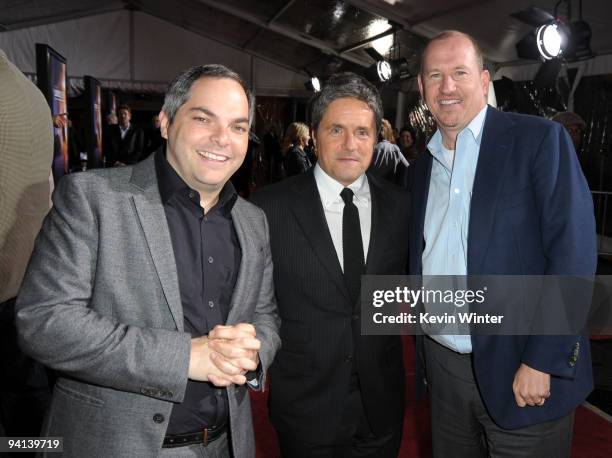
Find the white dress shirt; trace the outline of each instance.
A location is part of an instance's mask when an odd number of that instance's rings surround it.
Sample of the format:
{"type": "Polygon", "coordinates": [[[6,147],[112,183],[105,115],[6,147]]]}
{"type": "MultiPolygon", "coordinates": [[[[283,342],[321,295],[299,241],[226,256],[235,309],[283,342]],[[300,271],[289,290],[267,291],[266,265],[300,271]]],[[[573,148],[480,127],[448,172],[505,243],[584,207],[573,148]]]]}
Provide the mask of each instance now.
{"type": "Polygon", "coordinates": [[[128,131],[131,127],[131,123],[124,129],[121,125],[119,126],[120,130],[121,139],[123,140],[128,131]]]}
{"type": "MultiPolygon", "coordinates": [[[[344,204],[340,194],[344,186],[326,173],[317,162],[314,171],[314,176],[321,200],[327,224],[342,270],[344,271],[343,260],[342,227],[344,204]]],[[[360,177],[348,186],[354,192],[353,202],[358,209],[364,254],[364,259],[367,260],[370,237],[371,225],[371,197],[369,183],[364,173],[360,177]]]]}

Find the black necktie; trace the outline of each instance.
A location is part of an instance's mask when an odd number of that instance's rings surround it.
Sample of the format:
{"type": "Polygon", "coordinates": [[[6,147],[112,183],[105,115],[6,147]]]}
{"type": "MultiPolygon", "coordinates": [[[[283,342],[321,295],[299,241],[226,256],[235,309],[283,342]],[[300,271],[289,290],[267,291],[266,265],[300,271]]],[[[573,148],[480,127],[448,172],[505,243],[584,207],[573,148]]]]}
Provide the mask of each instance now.
{"type": "Polygon", "coordinates": [[[345,204],[343,213],[342,234],[344,277],[350,296],[354,304],[359,300],[361,276],[364,272],[365,268],[364,254],[358,209],[353,202],[353,191],[348,188],[344,188],[340,194],[345,204]]]}

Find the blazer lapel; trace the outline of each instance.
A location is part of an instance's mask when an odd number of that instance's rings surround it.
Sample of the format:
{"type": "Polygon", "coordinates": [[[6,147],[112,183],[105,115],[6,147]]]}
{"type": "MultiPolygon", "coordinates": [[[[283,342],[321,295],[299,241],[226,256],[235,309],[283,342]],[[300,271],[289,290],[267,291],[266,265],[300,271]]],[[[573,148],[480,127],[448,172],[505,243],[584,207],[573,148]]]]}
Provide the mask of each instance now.
{"type": "Polygon", "coordinates": [[[329,274],[330,278],[342,292],[345,297],[350,301],[350,297],[345,284],[341,268],[329,230],[312,168],[300,177],[301,179],[295,183],[292,189],[298,195],[296,199],[297,204],[292,209],[298,223],[316,255],[329,274]]]}
{"type": "Polygon", "coordinates": [[[410,247],[410,275],[420,275],[422,272],[422,255],[425,243],[424,238],[424,226],[433,159],[431,154],[428,150],[423,153],[423,158],[415,163],[414,170],[411,174],[413,181],[410,190],[412,194],[411,223],[410,225],[411,229],[409,245],[410,247]]]}
{"type": "Polygon", "coordinates": [[[392,219],[389,212],[392,211],[391,206],[385,203],[386,197],[381,188],[377,185],[376,180],[368,175],[368,183],[370,188],[371,202],[371,222],[370,239],[368,248],[368,252],[365,269],[365,274],[371,274],[376,271],[377,260],[376,256],[380,254],[380,221],[391,223],[392,219]]]}
{"type": "Polygon", "coordinates": [[[162,202],[159,193],[154,164],[154,155],[134,167],[131,181],[140,191],[131,197],[150,252],[164,294],[177,329],[183,332],[184,322],[175,259],[170,235],[162,202]]]}
{"type": "Polygon", "coordinates": [[[510,157],[513,143],[513,137],[511,131],[513,123],[506,118],[503,113],[489,106],[486,116],[472,193],[468,234],[468,274],[474,275],[482,272],[482,265],[489,242],[504,172],[510,157]]]}
{"type": "Polygon", "coordinates": [[[254,231],[251,227],[251,220],[248,216],[245,211],[241,211],[242,203],[239,197],[231,212],[233,224],[235,229],[242,252],[241,261],[235,286],[232,293],[227,321],[228,325],[236,323],[239,317],[240,305],[248,303],[248,295],[252,288],[252,284],[250,288],[249,272],[253,272],[255,268],[253,264],[257,257],[252,254],[255,249],[263,250],[263,247],[256,244],[253,238],[254,231]]]}

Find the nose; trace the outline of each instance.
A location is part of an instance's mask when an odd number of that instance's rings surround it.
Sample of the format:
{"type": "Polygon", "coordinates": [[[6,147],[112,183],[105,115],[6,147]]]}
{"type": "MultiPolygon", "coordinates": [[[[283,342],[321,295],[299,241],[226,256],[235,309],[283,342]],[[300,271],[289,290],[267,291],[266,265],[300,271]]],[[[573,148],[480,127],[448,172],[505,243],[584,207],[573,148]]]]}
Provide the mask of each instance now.
{"type": "Polygon", "coordinates": [[[441,92],[446,93],[450,93],[454,92],[455,88],[455,82],[451,75],[445,75],[442,81],[441,88],[441,92]]]}
{"type": "Polygon", "coordinates": [[[212,132],[211,139],[215,144],[221,147],[227,146],[229,142],[229,128],[217,123],[212,132]]]}
{"type": "Polygon", "coordinates": [[[344,146],[347,151],[354,151],[357,147],[357,142],[355,136],[352,132],[346,132],[345,136],[344,137],[344,146]]]}

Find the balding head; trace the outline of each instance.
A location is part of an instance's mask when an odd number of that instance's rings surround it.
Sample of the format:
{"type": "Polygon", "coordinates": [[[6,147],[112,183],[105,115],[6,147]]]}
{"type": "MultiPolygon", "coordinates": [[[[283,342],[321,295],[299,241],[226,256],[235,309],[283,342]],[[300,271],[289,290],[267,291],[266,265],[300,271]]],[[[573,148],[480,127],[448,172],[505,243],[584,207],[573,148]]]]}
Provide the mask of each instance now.
{"type": "Polygon", "coordinates": [[[423,51],[421,58],[419,74],[423,75],[424,62],[428,51],[432,44],[436,42],[449,39],[455,37],[463,37],[471,43],[478,68],[483,71],[484,67],[484,58],[480,47],[474,38],[468,34],[455,30],[448,30],[439,33],[430,40],[423,51]]]}
{"type": "Polygon", "coordinates": [[[441,132],[445,146],[449,149],[455,149],[456,137],[486,105],[487,96],[490,79],[488,71],[483,68],[482,55],[475,41],[468,35],[455,31],[447,31],[433,38],[424,51],[418,82],[420,91],[441,132]]]}

